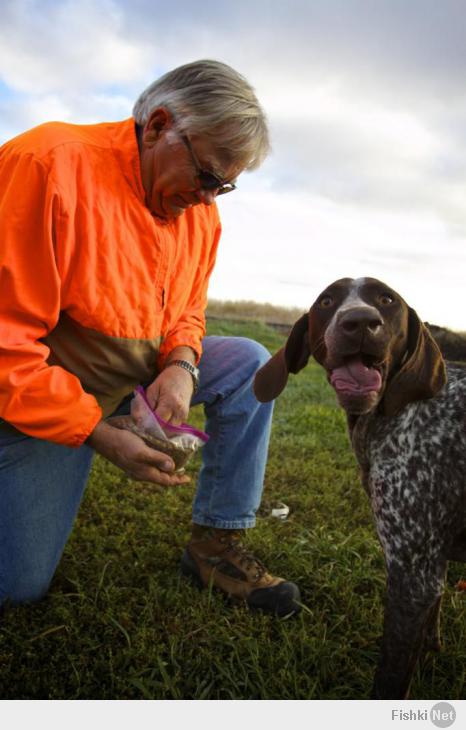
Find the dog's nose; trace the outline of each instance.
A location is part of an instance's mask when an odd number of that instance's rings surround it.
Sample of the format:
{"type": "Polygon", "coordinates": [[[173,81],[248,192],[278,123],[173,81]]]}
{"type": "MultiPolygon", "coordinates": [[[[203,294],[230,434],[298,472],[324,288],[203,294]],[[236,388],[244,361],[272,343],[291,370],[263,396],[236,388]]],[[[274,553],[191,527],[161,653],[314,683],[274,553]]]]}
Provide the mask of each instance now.
{"type": "Polygon", "coordinates": [[[378,335],[384,323],[380,314],[374,308],[354,308],[345,312],[341,312],[338,322],[339,327],[348,335],[361,335],[368,334],[374,336],[378,335]]]}

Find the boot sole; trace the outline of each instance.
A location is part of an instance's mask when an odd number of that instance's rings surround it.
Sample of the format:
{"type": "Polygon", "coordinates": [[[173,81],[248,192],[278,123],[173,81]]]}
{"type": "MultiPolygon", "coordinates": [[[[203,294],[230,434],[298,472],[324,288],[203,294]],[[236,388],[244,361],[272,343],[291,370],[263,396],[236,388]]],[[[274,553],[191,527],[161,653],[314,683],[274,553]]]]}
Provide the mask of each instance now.
{"type": "MultiPolygon", "coordinates": [[[[260,589],[253,590],[247,599],[239,599],[232,595],[226,594],[220,589],[215,586],[212,587],[217,591],[227,596],[230,602],[235,603],[246,603],[250,609],[271,613],[281,618],[293,615],[297,615],[301,610],[300,601],[301,600],[299,588],[293,583],[285,581],[272,588],[260,589]]],[[[189,553],[185,548],[181,561],[180,568],[182,575],[188,578],[201,590],[207,587],[203,582],[200,576],[199,570],[197,565],[189,553]]]]}

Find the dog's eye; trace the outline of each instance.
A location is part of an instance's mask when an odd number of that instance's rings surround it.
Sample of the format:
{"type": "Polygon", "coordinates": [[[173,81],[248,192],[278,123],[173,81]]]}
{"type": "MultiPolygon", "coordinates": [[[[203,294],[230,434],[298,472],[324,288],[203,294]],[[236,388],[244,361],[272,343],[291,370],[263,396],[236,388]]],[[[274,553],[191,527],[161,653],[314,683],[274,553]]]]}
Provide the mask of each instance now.
{"type": "Polygon", "coordinates": [[[333,298],[331,296],[327,295],[321,298],[319,302],[319,306],[322,308],[328,308],[332,306],[334,302],[333,298]]]}
{"type": "Polygon", "coordinates": [[[378,302],[382,305],[388,305],[394,302],[394,298],[390,295],[386,293],[382,294],[378,297],[378,302]]]}

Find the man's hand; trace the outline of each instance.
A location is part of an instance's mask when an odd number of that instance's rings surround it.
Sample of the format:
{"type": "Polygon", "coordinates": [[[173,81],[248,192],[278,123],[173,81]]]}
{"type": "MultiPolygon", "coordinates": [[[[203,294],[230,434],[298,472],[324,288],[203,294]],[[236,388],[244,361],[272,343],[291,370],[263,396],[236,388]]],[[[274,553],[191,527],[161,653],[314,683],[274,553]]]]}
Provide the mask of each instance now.
{"type": "Polygon", "coordinates": [[[147,388],[146,395],[150,405],[159,417],[175,425],[179,425],[187,420],[189,412],[190,404],[194,389],[193,380],[191,374],[182,368],[176,365],[166,366],[166,367],[157,377],[153,383],[147,388]]]}
{"type": "Polygon", "coordinates": [[[104,457],[127,473],[133,480],[150,482],[164,486],[174,486],[188,483],[191,479],[187,476],[173,473],[175,466],[173,461],[169,456],[146,445],[143,440],[131,432],[113,427],[104,421],[100,421],[87,440],[88,444],[104,457]]]}

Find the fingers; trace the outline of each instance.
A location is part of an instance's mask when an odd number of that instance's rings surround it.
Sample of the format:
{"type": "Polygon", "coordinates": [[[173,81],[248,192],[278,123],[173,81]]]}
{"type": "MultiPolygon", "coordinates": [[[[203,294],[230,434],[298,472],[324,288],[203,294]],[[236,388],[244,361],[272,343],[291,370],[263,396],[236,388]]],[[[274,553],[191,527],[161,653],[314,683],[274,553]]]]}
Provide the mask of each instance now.
{"type": "Polygon", "coordinates": [[[168,487],[179,486],[189,483],[191,480],[189,476],[185,474],[169,474],[161,471],[153,467],[147,466],[143,466],[134,471],[126,472],[131,479],[135,481],[148,482],[156,484],[160,486],[168,487]]]}
{"type": "Polygon", "coordinates": [[[165,486],[175,486],[188,483],[190,479],[187,475],[174,473],[175,464],[169,456],[146,445],[139,436],[129,431],[117,428],[104,421],[97,425],[88,441],[92,447],[105,458],[117,466],[134,479],[140,481],[146,481],[165,486]]]}
{"type": "Polygon", "coordinates": [[[159,417],[168,422],[178,425],[187,420],[189,413],[190,402],[193,394],[193,382],[190,374],[181,368],[175,366],[167,368],[160,373],[154,382],[148,388],[146,392],[150,405],[159,417]]]}
{"type": "Polygon", "coordinates": [[[157,380],[146,389],[146,397],[148,402],[153,412],[156,408],[158,403],[159,397],[159,389],[157,380]]]}
{"type": "Polygon", "coordinates": [[[157,406],[156,411],[157,415],[164,420],[175,425],[179,425],[187,420],[189,412],[185,405],[185,402],[175,399],[170,399],[169,402],[161,400],[157,406]]]}
{"type": "Polygon", "coordinates": [[[140,452],[135,455],[133,462],[130,468],[126,470],[127,474],[133,479],[137,481],[146,481],[165,486],[173,486],[190,483],[190,478],[187,474],[175,473],[175,465],[172,459],[165,454],[154,450],[149,447],[143,447],[140,452]]]}
{"type": "Polygon", "coordinates": [[[128,431],[111,428],[111,431],[115,432],[115,439],[110,448],[100,450],[100,453],[122,469],[127,474],[137,481],[146,481],[165,486],[175,486],[188,483],[190,479],[187,475],[174,473],[175,465],[173,459],[167,455],[146,445],[140,437],[128,431]]]}
{"type": "Polygon", "coordinates": [[[172,486],[189,483],[191,478],[185,474],[174,473],[175,466],[174,461],[164,453],[147,446],[142,442],[140,449],[134,454],[132,467],[126,470],[129,475],[134,479],[138,481],[149,481],[164,486],[172,486]]]}
{"type": "Polygon", "coordinates": [[[166,472],[173,472],[175,468],[175,464],[172,458],[165,453],[147,446],[146,446],[143,441],[141,447],[136,456],[137,459],[140,463],[150,467],[156,467],[159,471],[166,472]]]}
{"type": "Polygon", "coordinates": [[[168,422],[178,425],[188,419],[190,402],[192,394],[192,386],[184,391],[180,389],[178,390],[165,390],[159,393],[155,403],[154,410],[159,417],[168,422]]]}

